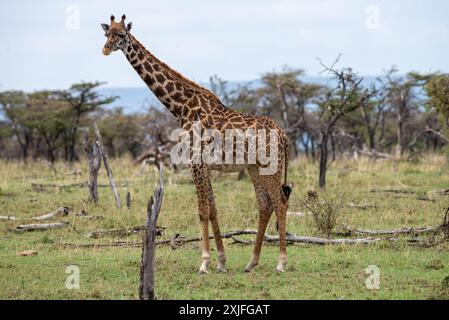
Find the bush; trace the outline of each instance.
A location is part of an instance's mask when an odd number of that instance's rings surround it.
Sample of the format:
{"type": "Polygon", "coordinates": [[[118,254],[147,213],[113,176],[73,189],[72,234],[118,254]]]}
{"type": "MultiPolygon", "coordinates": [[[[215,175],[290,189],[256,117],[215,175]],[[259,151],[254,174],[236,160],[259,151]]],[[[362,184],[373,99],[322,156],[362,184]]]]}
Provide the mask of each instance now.
{"type": "Polygon", "coordinates": [[[320,194],[314,191],[309,191],[307,194],[306,199],[302,201],[303,206],[311,212],[313,219],[314,226],[318,234],[322,235],[328,238],[332,236],[334,228],[336,227],[340,213],[344,203],[342,195],[327,196],[322,192],[320,194]]]}

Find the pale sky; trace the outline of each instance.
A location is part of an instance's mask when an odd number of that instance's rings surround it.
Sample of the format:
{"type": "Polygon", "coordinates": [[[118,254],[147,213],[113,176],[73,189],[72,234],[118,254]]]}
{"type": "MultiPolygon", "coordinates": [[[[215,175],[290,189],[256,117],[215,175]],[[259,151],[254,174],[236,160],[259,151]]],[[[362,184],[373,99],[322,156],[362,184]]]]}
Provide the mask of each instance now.
{"type": "Polygon", "coordinates": [[[331,63],[339,53],[343,54],[340,66],[350,66],[363,75],[378,75],[391,65],[397,65],[402,73],[414,70],[423,72],[436,71],[449,72],[449,0],[396,0],[392,1],[338,0],[190,0],[138,1],[122,0],[98,1],[86,0],[56,1],[46,0],[34,1],[17,0],[0,2],[0,91],[12,89],[31,90],[64,88],[77,81],[106,81],[110,87],[132,87],[144,85],[120,52],[104,57],[101,52],[105,39],[100,23],[108,22],[112,13],[118,18],[124,13],[133,24],[132,33],[154,54],[189,78],[201,82],[207,82],[209,77],[215,74],[226,80],[235,81],[254,80],[266,71],[279,70],[285,65],[305,69],[308,76],[316,76],[322,68],[315,58],[331,63]]]}

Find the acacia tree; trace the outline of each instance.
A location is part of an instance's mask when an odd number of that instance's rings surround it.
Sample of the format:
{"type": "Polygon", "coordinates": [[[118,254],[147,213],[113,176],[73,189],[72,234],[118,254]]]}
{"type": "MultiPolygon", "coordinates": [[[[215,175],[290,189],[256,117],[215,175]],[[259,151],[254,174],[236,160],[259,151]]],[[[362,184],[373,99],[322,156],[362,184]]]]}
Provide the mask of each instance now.
{"type": "Polygon", "coordinates": [[[30,106],[27,103],[27,95],[21,91],[8,91],[0,93],[0,105],[10,127],[12,132],[16,139],[20,147],[23,160],[26,162],[28,158],[33,137],[32,134],[32,129],[27,121],[26,116],[30,106]]]}
{"type": "MultiPolygon", "coordinates": [[[[428,104],[430,108],[435,110],[439,113],[441,117],[441,121],[444,125],[446,130],[449,130],[449,74],[437,74],[431,78],[425,87],[426,92],[429,99],[428,104]]],[[[438,136],[447,143],[449,143],[449,137],[440,132],[427,127],[427,131],[432,133],[438,136]]]]}
{"type": "Polygon", "coordinates": [[[27,112],[26,117],[29,125],[33,130],[37,139],[39,139],[43,141],[45,145],[45,152],[48,160],[52,163],[56,160],[56,153],[58,148],[61,144],[61,138],[64,132],[68,130],[66,119],[70,114],[70,110],[66,102],[58,100],[57,96],[54,92],[46,91],[42,91],[28,95],[28,101],[29,109],[27,112]]]}
{"type": "Polygon", "coordinates": [[[302,144],[308,146],[308,141],[304,141],[304,138],[309,139],[313,136],[304,134],[308,129],[305,121],[306,107],[318,95],[323,91],[322,85],[305,83],[300,79],[304,75],[304,71],[300,69],[293,69],[286,67],[280,72],[270,72],[265,74],[262,78],[262,87],[257,90],[259,98],[259,106],[262,113],[279,120],[281,125],[286,131],[289,136],[291,144],[295,154],[298,155],[298,149],[297,144],[301,137],[303,139],[302,144]]]}
{"type": "Polygon", "coordinates": [[[327,91],[321,98],[318,104],[319,106],[318,114],[320,138],[318,145],[320,151],[319,172],[319,188],[325,188],[326,184],[326,176],[329,162],[328,159],[328,153],[329,143],[333,143],[333,132],[338,121],[368,102],[378,91],[373,87],[365,89],[362,85],[363,78],[358,76],[349,68],[345,68],[338,70],[334,68],[339,59],[334,63],[331,67],[324,66],[326,71],[330,73],[335,79],[337,83],[336,87],[327,91]]]}
{"type": "Polygon", "coordinates": [[[412,139],[412,136],[407,128],[411,119],[413,114],[417,112],[421,103],[415,91],[425,86],[431,75],[424,75],[414,72],[410,72],[404,77],[395,76],[398,70],[393,66],[387,73],[388,93],[387,102],[391,111],[396,116],[396,132],[397,142],[396,153],[397,157],[402,157],[407,147],[412,139]]]}
{"type": "Polygon", "coordinates": [[[65,137],[65,145],[66,160],[72,162],[78,160],[78,156],[76,152],[77,134],[81,123],[82,117],[96,110],[100,107],[111,103],[117,99],[117,97],[103,97],[95,90],[104,83],[99,82],[87,83],[83,82],[81,83],[73,84],[69,89],[60,91],[58,93],[59,99],[68,103],[71,109],[70,117],[67,119],[68,127],[65,137]]]}

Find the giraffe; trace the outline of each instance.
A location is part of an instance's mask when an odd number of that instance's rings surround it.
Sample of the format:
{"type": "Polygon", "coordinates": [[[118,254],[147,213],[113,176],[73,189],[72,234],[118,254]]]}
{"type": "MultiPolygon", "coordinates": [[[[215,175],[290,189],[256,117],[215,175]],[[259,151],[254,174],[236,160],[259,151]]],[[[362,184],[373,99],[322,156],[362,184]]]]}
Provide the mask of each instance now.
{"type": "Polygon", "coordinates": [[[103,48],[103,54],[108,56],[111,52],[121,50],[126,58],[148,87],[177,120],[180,127],[188,132],[192,132],[194,122],[198,120],[204,128],[212,128],[221,132],[230,129],[274,130],[278,137],[276,141],[278,149],[277,170],[274,174],[264,175],[260,173],[260,168],[264,166],[258,162],[250,164],[246,162],[242,164],[190,164],[190,169],[196,189],[201,233],[201,255],[202,261],[198,272],[204,274],[208,273],[210,263],[209,226],[210,221],[217,249],[218,263],[217,272],[226,272],[226,256],[217,216],[217,213],[209,171],[236,172],[246,168],[253,184],[259,209],[259,221],[256,239],[251,258],[245,269],[249,273],[258,265],[265,232],[270,218],[274,210],[277,220],[277,226],[279,234],[279,256],[276,271],[283,272],[287,261],[286,238],[286,216],[289,196],[292,190],[292,185],[287,183],[288,149],[289,144],[287,135],[274,121],[267,117],[261,116],[249,116],[230,109],[223,104],[216,95],[207,89],[186,78],[153,55],[130,33],[132,23],[125,24],[126,15],[123,15],[120,22],[116,22],[113,14],[110,19],[110,24],[101,24],[107,40],[103,48]]]}

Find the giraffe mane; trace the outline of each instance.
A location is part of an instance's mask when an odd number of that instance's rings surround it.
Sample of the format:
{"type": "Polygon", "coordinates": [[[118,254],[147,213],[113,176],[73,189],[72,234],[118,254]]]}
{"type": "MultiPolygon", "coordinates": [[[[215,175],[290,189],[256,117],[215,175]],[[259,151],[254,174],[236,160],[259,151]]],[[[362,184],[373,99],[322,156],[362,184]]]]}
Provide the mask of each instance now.
{"type": "Polygon", "coordinates": [[[176,78],[182,80],[185,84],[186,82],[189,86],[206,94],[210,97],[216,99],[220,104],[224,105],[215,93],[208,89],[187,78],[177,71],[172,68],[155,56],[141,43],[132,35],[130,35],[132,40],[136,42],[145,52],[147,54],[158,63],[166,70],[170,73],[176,78]]]}

